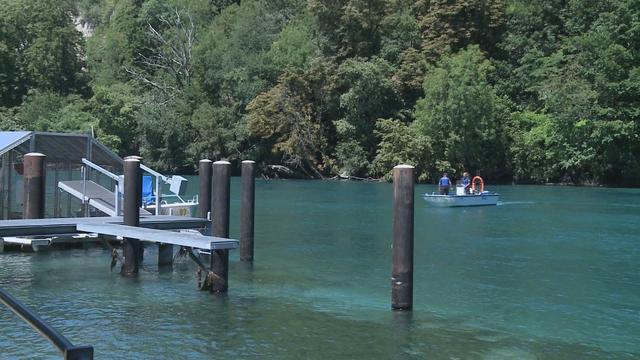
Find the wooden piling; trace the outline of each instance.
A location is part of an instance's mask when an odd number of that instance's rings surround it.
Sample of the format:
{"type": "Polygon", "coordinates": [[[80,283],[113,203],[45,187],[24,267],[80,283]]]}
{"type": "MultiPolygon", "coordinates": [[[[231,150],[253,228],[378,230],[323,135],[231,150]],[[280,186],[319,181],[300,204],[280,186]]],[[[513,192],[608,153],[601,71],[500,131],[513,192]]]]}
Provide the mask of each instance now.
{"type": "Polygon", "coordinates": [[[209,214],[211,209],[212,173],[212,161],[208,159],[203,159],[199,161],[199,207],[198,216],[202,218],[209,219],[209,214]]]}
{"type": "Polygon", "coordinates": [[[161,243],[158,246],[158,266],[161,267],[167,267],[172,266],[173,262],[173,244],[169,244],[161,243]]]}
{"type": "Polygon", "coordinates": [[[23,161],[24,169],[24,206],[23,219],[40,219],[44,218],[45,204],[45,155],[40,153],[29,153],[24,155],[23,161]]]}
{"type": "MultiPolygon", "coordinates": [[[[137,262],[139,265],[143,263],[144,251],[144,249],[143,242],[139,241],[138,243],[137,254],[138,259],[137,262]]],[[[142,197],[142,169],[140,169],[140,196],[138,196],[138,208],[142,208],[143,204],[142,197]]],[[[126,157],[125,160],[128,159],[137,159],[140,163],[141,165],[143,157],[135,155],[131,155],[126,157]]],[[[138,220],[139,218],[139,209],[138,211],[138,220]]]]}
{"type": "Polygon", "coordinates": [[[255,200],[255,162],[250,160],[246,160],[242,162],[241,175],[242,180],[241,209],[240,247],[240,261],[253,261],[254,255],[254,222],[255,200]]]}
{"type": "MultiPolygon", "coordinates": [[[[229,232],[230,192],[230,163],[226,161],[215,161],[212,167],[212,199],[211,203],[212,217],[212,235],[216,237],[229,238],[229,232]]],[[[228,274],[229,252],[228,248],[220,250],[211,250],[211,269],[217,280],[213,284],[211,288],[211,292],[227,292],[228,288],[228,274]]]]}
{"type": "MultiPolygon", "coordinates": [[[[141,197],[142,181],[142,173],[140,167],[140,159],[136,157],[129,157],[124,159],[124,189],[123,212],[123,221],[124,225],[135,226],[139,226],[139,205],[141,197]]],[[[141,246],[140,241],[136,239],[124,238],[123,243],[124,262],[121,272],[124,275],[130,275],[137,274],[139,269],[141,246]]]]}
{"type": "Polygon", "coordinates": [[[392,309],[397,310],[411,310],[413,303],[413,260],[414,238],[414,167],[409,165],[399,165],[393,168],[393,215],[392,230],[393,234],[392,249],[392,309]]]}

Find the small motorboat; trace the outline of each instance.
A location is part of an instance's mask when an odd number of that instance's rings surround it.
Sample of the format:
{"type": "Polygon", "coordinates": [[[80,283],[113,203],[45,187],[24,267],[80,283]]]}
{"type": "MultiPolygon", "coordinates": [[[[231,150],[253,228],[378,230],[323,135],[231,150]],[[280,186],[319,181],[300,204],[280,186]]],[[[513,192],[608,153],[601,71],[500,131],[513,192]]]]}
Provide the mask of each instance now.
{"type": "Polygon", "coordinates": [[[424,194],[424,199],[431,205],[439,207],[457,207],[480,206],[484,206],[497,205],[499,198],[499,194],[497,193],[484,190],[484,183],[482,177],[477,176],[472,179],[470,192],[466,194],[464,185],[456,185],[456,195],[442,195],[434,193],[428,194],[424,194]]]}

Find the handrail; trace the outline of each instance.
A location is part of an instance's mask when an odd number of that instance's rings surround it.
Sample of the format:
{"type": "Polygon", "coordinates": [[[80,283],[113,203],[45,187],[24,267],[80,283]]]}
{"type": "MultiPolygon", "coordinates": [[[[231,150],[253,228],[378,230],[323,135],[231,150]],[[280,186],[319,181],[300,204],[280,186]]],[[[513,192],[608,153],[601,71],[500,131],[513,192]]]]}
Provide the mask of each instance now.
{"type": "MultiPolygon", "coordinates": [[[[83,168],[83,205],[86,192],[86,182],[89,177],[85,166],[97,171],[116,181],[115,186],[115,197],[114,201],[115,207],[115,215],[119,216],[119,198],[120,196],[119,191],[123,186],[123,178],[108,171],[96,164],[85,158],[82,158],[83,168]]],[[[161,215],[162,199],[165,196],[176,196],[180,201],[185,202],[178,194],[172,195],[162,195],[160,181],[161,180],[169,185],[171,182],[171,178],[164,175],[154,170],[143,164],[139,164],[141,169],[155,177],[156,201],[155,215],[161,215]]]]}
{"type": "Polygon", "coordinates": [[[0,302],[4,303],[7,307],[54,345],[63,355],[65,360],[93,360],[93,347],[89,345],[85,346],[75,346],[66,338],[52,327],[46,323],[37,315],[0,287],[0,302]]]}
{"type": "Polygon", "coordinates": [[[161,179],[165,182],[169,181],[167,177],[152,169],[143,164],[140,164],[140,168],[150,174],[161,179]]]}
{"type": "Polygon", "coordinates": [[[90,161],[85,158],[82,158],[82,163],[103,174],[116,181],[120,182],[121,180],[119,176],[112,173],[104,169],[98,165],[90,161]]]}
{"type": "MultiPolygon", "coordinates": [[[[82,158],[82,163],[87,166],[101,173],[114,180],[115,180],[114,202],[115,212],[115,216],[119,216],[119,194],[120,184],[123,179],[119,176],[108,171],[104,169],[98,165],[90,161],[85,158],[82,158]]],[[[83,197],[82,202],[84,205],[84,199],[86,195],[86,183],[88,176],[87,172],[84,166],[82,167],[83,173],[83,197]]]]}

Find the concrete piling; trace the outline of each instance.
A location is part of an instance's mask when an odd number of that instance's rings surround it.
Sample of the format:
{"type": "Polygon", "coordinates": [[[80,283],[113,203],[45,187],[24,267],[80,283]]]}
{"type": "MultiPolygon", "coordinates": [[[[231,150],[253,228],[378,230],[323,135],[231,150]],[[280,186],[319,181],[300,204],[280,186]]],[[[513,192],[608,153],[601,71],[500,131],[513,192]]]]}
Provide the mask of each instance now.
{"type": "Polygon", "coordinates": [[[392,248],[392,310],[411,310],[413,303],[413,267],[414,233],[414,167],[409,165],[399,165],[393,168],[393,212],[392,231],[393,235],[392,248]]]}
{"type": "MultiPolygon", "coordinates": [[[[215,161],[212,167],[212,198],[211,202],[212,218],[212,235],[216,237],[229,238],[229,232],[230,194],[230,170],[231,164],[227,161],[215,161]]],[[[212,250],[211,255],[211,269],[218,281],[214,282],[211,288],[211,292],[227,292],[228,288],[228,274],[229,252],[228,248],[221,250],[212,250]]]]}
{"type": "Polygon", "coordinates": [[[40,153],[26,153],[23,158],[24,172],[24,206],[23,219],[40,219],[44,218],[45,212],[45,155],[40,153]]]}
{"type": "MultiPolygon", "coordinates": [[[[140,167],[140,159],[137,157],[129,157],[124,159],[124,190],[123,213],[123,221],[124,225],[135,226],[139,226],[139,211],[142,187],[142,173],[140,167]]],[[[124,264],[121,271],[123,275],[132,275],[137,274],[141,260],[142,247],[138,239],[124,238],[123,244],[124,264]]]]}
{"type": "Polygon", "coordinates": [[[253,261],[254,255],[254,223],[255,201],[255,162],[250,160],[246,160],[242,162],[241,175],[242,180],[241,207],[241,216],[240,221],[241,225],[240,234],[240,260],[249,262],[253,261]]]}

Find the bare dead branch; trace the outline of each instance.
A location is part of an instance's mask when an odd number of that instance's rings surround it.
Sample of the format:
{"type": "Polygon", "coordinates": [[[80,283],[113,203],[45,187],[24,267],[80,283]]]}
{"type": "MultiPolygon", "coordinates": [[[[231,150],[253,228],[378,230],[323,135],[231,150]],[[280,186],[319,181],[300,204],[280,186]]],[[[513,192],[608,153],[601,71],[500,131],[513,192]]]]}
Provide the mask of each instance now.
{"type": "Polygon", "coordinates": [[[163,32],[148,23],[148,35],[156,46],[150,51],[150,56],[139,53],[136,61],[139,66],[147,71],[142,72],[135,69],[124,69],[135,79],[146,85],[160,90],[169,97],[173,97],[191,83],[192,51],[196,41],[196,35],[195,26],[190,13],[186,12],[186,21],[180,11],[176,7],[173,13],[168,19],[162,16],[157,19],[163,26],[172,31],[172,33],[163,32]],[[163,73],[169,77],[155,76],[163,73]]]}

